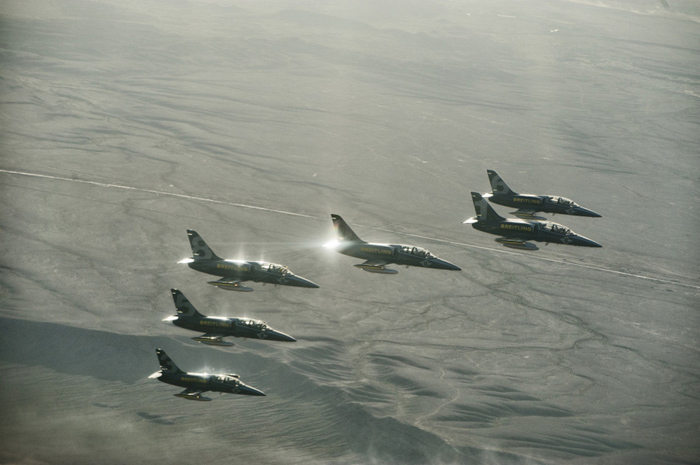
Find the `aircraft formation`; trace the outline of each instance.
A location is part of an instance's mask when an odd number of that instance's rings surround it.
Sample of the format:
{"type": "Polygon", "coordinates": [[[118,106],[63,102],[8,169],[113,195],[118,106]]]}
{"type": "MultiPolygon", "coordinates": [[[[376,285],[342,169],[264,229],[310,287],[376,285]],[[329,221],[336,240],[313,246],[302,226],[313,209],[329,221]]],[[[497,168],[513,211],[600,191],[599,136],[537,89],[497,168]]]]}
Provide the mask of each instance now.
{"type": "MultiPolygon", "coordinates": [[[[570,228],[535,215],[537,212],[592,217],[601,217],[598,213],[585,208],[566,198],[558,196],[522,194],[512,191],[495,171],[487,170],[492,189],[492,193],[471,192],[476,216],[463,221],[480,231],[499,236],[495,240],[507,247],[525,250],[538,250],[531,241],[590,247],[603,247],[596,242],[573,232],[570,228]],[[505,218],[497,214],[489,202],[518,209],[513,214],[519,218],[505,218]]],[[[220,277],[207,283],[221,289],[242,292],[252,292],[254,288],[241,285],[247,281],[258,283],[307,288],[320,288],[317,284],[291,272],[287,266],[263,261],[228,260],[218,257],[197,232],[191,229],[187,232],[193,256],[177,262],[194,270],[220,277]]],[[[365,261],[354,266],[364,271],[383,274],[398,274],[397,270],[385,267],[391,264],[443,270],[460,271],[459,267],[430,253],[427,249],[412,245],[374,243],[361,240],[339,214],[330,214],[336,238],[325,246],[345,255],[365,261]]],[[[263,321],[245,317],[235,318],[202,315],[178,289],[170,289],[177,313],[163,320],[181,328],[204,333],[191,339],[207,345],[230,347],[235,344],[223,338],[233,337],[285,342],[296,342],[293,337],[272,328],[263,321]]],[[[190,400],[210,401],[201,395],[207,391],[257,396],[266,396],[261,390],[244,384],[236,374],[189,373],[182,371],[162,349],[158,348],[156,352],[161,369],[148,377],[186,389],[174,396],[190,400]]]]}
{"type": "Polygon", "coordinates": [[[525,250],[539,250],[531,241],[590,247],[603,247],[596,242],[574,232],[569,228],[560,224],[548,221],[534,213],[541,212],[592,217],[601,217],[601,215],[583,207],[568,199],[560,196],[519,194],[511,190],[495,171],[487,170],[493,193],[482,195],[477,192],[471,192],[476,216],[465,220],[464,223],[471,224],[474,229],[499,236],[495,240],[507,247],[525,250]],[[497,214],[489,202],[519,209],[512,213],[520,218],[504,218],[497,214]]]}

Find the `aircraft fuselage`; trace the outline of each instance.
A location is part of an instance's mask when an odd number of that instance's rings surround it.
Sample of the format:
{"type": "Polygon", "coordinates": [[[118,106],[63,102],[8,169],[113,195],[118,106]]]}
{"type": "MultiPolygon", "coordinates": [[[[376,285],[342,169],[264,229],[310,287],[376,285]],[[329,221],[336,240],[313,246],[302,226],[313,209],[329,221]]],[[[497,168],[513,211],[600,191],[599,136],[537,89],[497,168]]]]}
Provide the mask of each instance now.
{"type": "Polygon", "coordinates": [[[282,332],[272,329],[263,322],[256,320],[244,318],[202,317],[196,317],[179,315],[175,315],[165,320],[172,322],[175,326],[194,331],[217,334],[223,337],[229,336],[241,338],[249,338],[289,342],[297,341],[294,338],[282,332]]]}
{"type": "Polygon", "coordinates": [[[562,225],[550,222],[545,222],[527,221],[519,219],[505,219],[501,221],[477,221],[472,223],[472,228],[488,233],[504,237],[525,241],[534,241],[550,243],[560,243],[570,245],[593,247],[601,247],[601,245],[583,236],[579,235],[562,225]]]}
{"type": "Polygon", "coordinates": [[[345,255],[370,261],[384,262],[388,264],[394,263],[400,265],[423,267],[448,270],[461,270],[457,266],[445,260],[438,258],[425,249],[419,247],[408,245],[386,244],[347,241],[339,243],[337,247],[337,251],[345,255]]]}
{"type": "Polygon", "coordinates": [[[190,268],[201,272],[217,276],[234,281],[249,281],[276,284],[299,287],[314,288],[320,287],[309,280],[296,275],[283,266],[264,262],[249,261],[194,259],[187,263],[190,268]]]}
{"type": "Polygon", "coordinates": [[[251,386],[245,384],[239,380],[237,375],[210,374],[204,373],[167,373],[163,372],[158,378],[161,382],[193,390],[202,391],[211,391],[236,394],[264,396],[263,392],[251,386]]]}
{"type": "Polygon", "coordinates": [[[562,214],[592,217],[602,217],[597,213],[583,207],[570,200],[563,197],[551,196],[541,196],[525,194],[485,194],[482,196],[493,203],[522,210],[531,210],[537,212],[543,212],[555,214],[562,214]]]}

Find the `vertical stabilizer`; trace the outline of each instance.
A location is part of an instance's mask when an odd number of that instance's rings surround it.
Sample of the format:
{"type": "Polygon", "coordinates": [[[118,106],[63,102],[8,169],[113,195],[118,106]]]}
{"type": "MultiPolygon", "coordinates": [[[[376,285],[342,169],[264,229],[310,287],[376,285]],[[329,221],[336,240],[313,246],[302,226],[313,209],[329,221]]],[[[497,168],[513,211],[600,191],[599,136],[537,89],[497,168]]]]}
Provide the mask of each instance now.
{"type": "Polygon", "coordinates": [[[517,195],[517,193],[509,188],[508,186],[503,180],[495,171],[491,170],[487,170],[488,175],[490,180],[493,195],[517,195]]]}
{"type": "Polygon", "coordinates": [[[163,373],[168,373],[172,374],[181,373],[183,372],[177,366],[170,358],[162,349],[159,348],[155,350],[163,373]]]}
{"type": "Polygon", "coordinates": [[[184,295],[182,292],[177,289],[171,289],[172,296],[179,316],[194,317],[204,317],[204,315],[200,314],[196,309],[184,295]]]}
{"type": "Polygon", "coordinates": [[[505,219],[498,215],[488,202],[477,192],[471,192],[472,197],[476,213],[476,217],[478,221],[490,222],[491,221],[501,221],[505,219]]]}
{"type": "Polygon", "coordinates": [[[191,245],[194,260],[200,259],[203,260],[222,260],[211,249],[196,231],[192,230],[187,230],[187,234],[191,245]]]}
{"type": "Polygon", "coordinates": [[[365,242],[360,239],[340,216],[335,214],[331,214],[331,216],[336,233],[336,237],[339,242],[365,242]]]}

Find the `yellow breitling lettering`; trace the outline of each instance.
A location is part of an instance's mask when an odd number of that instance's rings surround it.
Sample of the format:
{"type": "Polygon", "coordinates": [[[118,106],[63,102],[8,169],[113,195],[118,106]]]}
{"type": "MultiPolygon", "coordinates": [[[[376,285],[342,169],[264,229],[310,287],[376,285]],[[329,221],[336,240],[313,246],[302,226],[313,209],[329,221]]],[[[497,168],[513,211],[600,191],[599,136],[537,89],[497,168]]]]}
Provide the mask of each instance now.
{"type": "Polygon", "coordinates": [[[501,224],[500,227],[502,229],[514,230],[519,231],[532,232],[532,227],[523,225],[503,224],[501,224]]]}
{"type": "Polygon", "coordinates": [[[181,381],[185,382],[189,382],[205,384],[207,383],[207,380],[199,378],[189,377],[181,377],[181,381]]]}
{"type": "Polygon", "coordinates": [[[361,251],[364,252],[375,253],[388,254],[392,254],[392,250],[370,247],[361,247],[361,251]]]}
{"type": "Polygon", "coordinates": [[[217,263],[216,266],[217,269],[234,270],[240,271],[247,272],[249,271],[247,265],[233,265],[217,263]]]}
{"type": "Polygon", "coordinates": [[[230,323],[229,322],[221,321],[215,321],[203,320],[199,322],[200,326],[209,326],[222,327],[226,327],[226,328],[230,327],[230,323]]]}
{"type": "Polygon", "coordinates": [[[524,198],[518,197],[516,197],[512,200],[515,202],[527,203],[534,204],[542,204],[541,199],[524,198]]]}

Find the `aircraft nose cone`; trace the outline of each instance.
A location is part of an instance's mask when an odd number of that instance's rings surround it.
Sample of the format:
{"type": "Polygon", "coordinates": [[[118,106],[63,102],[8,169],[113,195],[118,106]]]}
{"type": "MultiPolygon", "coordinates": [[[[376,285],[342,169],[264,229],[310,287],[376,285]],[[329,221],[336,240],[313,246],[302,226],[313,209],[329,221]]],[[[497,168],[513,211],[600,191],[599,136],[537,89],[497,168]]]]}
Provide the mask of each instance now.
{"type": "Polygon", "coordinates": [[[461,271],[461,268],[445,260],[439,259],[433,261],[433,267],[439,269],[457,271],[461,271]]]}
{"type": "Polygon", "coordinates": [[[576,207],[574,210],[575,215],[581,216],[592,217],[601,217],[603,216],[591,210],[581,207],[576,207]]]}
{"type": "Polygon", "coordinates": [[[273,330],[269,330],[268,332],[267,330],[267,339],[270,340],[286,342],[296,342],[296,339],[280,331],[273,330]]]}
{"type": "Polygon", "coordinates": [[[289,278],[287,284],[291,286],[309,288],[319,288],[319,286],[311,281],[301,277],[297,276],[292,276],[294,277],[289,278]]]}
{"type": "Polygon", "coordinates": [[[240,391],[240,394],[246,395],[257,396],[266,396],[266,394],[262,391],[251,386],[246,385],[242,383],[239,387],[240,391]]]}
{"type": "Polygon", "coordinates": [[[577,239],[577,245],[581,246],[598,248],[602,248],[602,245],[592,240],[585,237],[579,236],[577,239]]]}

